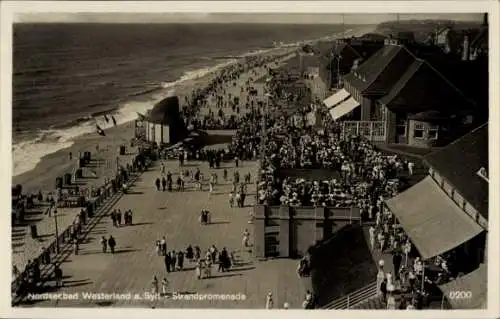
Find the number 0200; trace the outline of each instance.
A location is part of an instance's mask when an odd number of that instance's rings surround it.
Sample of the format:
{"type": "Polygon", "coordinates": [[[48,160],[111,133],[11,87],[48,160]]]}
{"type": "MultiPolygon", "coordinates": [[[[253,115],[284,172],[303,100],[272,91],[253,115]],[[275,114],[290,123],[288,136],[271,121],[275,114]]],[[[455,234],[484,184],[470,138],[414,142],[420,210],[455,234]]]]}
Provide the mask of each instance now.
{"type": "Polygon", "coordinates": [[[472,298],[472,292],[470,291],[451,291],[449,294],[449,298],[452,299],[468,299],[472,298]]]}

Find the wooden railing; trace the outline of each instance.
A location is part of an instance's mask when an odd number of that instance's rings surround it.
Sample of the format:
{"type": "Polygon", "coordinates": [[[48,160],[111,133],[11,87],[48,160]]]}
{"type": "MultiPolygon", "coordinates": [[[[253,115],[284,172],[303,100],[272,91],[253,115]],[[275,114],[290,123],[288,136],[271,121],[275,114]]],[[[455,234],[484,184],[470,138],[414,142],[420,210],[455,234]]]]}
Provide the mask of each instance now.
{"type": "Polygon", "coordinates": [[[323,307],[323,309],[334,309],[338,310],[345,309],[349,309],[359,304],[372,297],[376,296],[378,291],[377,286],[377,282],[375,281],[347,295],[334,300],[323,307]]]}
{"type": "Polygon", "coordinates": [[[342,121],[342,133],[343,137],[352,135],[357,136],[362,136],[368,140],[376,142],[382,142],[386,141],[386,134],[387,136],[386,127],[386,121],[342,121]]]}

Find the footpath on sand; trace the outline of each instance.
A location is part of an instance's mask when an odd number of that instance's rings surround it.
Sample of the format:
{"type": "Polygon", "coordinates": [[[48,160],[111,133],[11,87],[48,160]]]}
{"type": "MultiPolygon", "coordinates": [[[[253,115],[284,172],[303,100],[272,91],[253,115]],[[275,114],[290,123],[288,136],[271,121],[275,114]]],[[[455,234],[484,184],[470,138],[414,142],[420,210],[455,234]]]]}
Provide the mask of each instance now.
{"type": "MultiPolygon", "coordinates": [[[[223,182],[222,173],[225,166],[232,180],[234,164],[224,163],[221,169],[215,170],[219,176],[219,183],[211,195],[207,190],[195,191],[193,183],[188,183],[185,192],[164,192],[155,190],[154,181],[161,173],[158,165],[143,174],[129,193],[121,198],[113,208],[124,210],[131,209],[134,215],[133,226],[113,227],[110,217],[105,217],[90,234],[87,243],[82,244],[79,255],[73,255],[61,266],[65,275],[63,288],[57,291],[76,295],[75,300],[51,300],[35,303],[34,306],[70,306],[91,307],[96,305],[171,308],[264,308],[267,293],[272,291],[276,308],[287,302],[294,308],[299,308],[305,293],[306,282],[299,279],[296,273],[297,261],[280,259],[259,262],[253,258],[249,249],[242,248],[242,233],[246,229],[252,230],[248,222],[255,191],[254,181],[257,162],[243,162],[238,169],[241,177],[250,171],[253,182],[249,185],[246,208],[231,208],[228,201],[233,182],[223,182]],[[194,265],[186,261],[186,270],[167,274],[162,257],[156,254],[154,242],[166,234],[167,240],[167,250],[185,250],[188,245],[199,246],[203,252],[213,244],[219,249],[226,247],[229,252],[234,252],[236,261],[234,268],[226,273],[219,273],[214,265],[212,272],[213,278],[199,280],[195,278],[194,265]],[[151,292],[151,280],[155,274],[160,281],[165,277],[169,282],[169,292],[181,294],[184,299],[159,297],[148,299],[146,292],[151,292]],[[186,300],[194,294],[224,294],[245,295],[244,300],[186,300]],[[122,300],[118,298],[90,300],[85,298],[85,293],[129,294],[139,294],[143,299],[122,300]],[[99,238],[103,236],[113,235],[118,243],[115,255],[102,253],[99,238]],[[212,215],[212,224],[200,226],[199,217],[201,209],[208,209],[212,215]]],[[[209,176],[210,172],[207,163],[190,162],[188,169],[199,167],[204,176],[209,176]]],[[[178,172],[178,161],[167,161],[166,168],[174,173],[174,180],[178,172]]]]}

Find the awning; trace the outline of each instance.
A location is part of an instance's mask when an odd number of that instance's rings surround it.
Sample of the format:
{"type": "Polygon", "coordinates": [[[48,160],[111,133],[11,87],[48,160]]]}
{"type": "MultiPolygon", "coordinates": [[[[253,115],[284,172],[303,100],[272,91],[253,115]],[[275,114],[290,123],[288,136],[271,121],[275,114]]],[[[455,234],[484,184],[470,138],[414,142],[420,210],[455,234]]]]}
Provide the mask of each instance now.
{"type": "Polygon", "coordinates": [[[360,105],[354,98],[350,97],[350,98],[336,106],[329,111],[331,116],[334,120],[336,120],[352,111],[358,106],[360,105]]]}
{"type": "Polygon", "coordinates": [[[487,309],[487,269],[486,265],[481,265],[479,268],[470,273],[460,277],[446,284],[439,286],[444,295],[453,309],[487,309]]]}
{"type": "Polygon", "coordinates": [[[424,260],[438,255],[448,251],[471,239],[483,231],[481,227],[464,212],[444,193],[429,175],[423,180],[404,192],[386,201],[387,206],[395,215],[424,260]]]}
{"type": "Polygon", "coordinates": [[[351,94],[344,89],[341,89],[341,90],[332,95],[323,101],[323,102],[328,109],[329,109],[347,98],[347,97],[351,96],[349,95],[351,94]]]}

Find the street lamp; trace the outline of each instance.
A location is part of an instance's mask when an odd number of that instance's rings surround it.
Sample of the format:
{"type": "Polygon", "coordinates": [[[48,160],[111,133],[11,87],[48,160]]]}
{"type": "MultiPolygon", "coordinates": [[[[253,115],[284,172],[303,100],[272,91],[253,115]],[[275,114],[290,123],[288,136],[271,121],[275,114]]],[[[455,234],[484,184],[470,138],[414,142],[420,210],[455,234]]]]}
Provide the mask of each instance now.
{"type": "Polygon", "coordinates": [[[59,254],[60,252],[59,233],[58,229],[57,210],[58,197],[60,196],[56,195],[56,199],[54,205],[54,212],[53,212],[55,224],[55,235],[56,249],[56,253],[59,254]]]}
{"type": "Polygon", "coordinates": [[[341,87],[341,83],[340,66],[340,61],[341,57],[339,53],[337,56],[337,78],[338,82],[337,85],[339,89],[341,87]]]}

